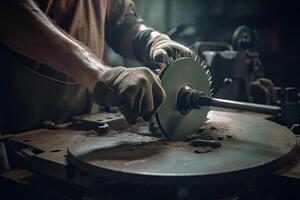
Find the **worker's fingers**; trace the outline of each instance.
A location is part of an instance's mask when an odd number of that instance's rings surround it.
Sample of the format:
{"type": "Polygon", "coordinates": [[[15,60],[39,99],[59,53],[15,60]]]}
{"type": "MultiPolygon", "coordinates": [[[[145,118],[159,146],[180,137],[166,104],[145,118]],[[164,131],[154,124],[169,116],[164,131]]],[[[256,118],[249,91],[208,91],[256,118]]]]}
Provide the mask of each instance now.
{"type": "Polygon", "coordinates": [[[122,111],[121,111],[125,118],[127,122],[131,124],[135,124],[137,120],[137,119],[140,115],[141,111],[142,97],[143,99],[144,91],[142,90],[137,90],[137,93],[131,96],[128,96],[127,101],[129,103],[125,103],[124,107],[123,107],[122,111]]]}
{"type": "Polygon", "coordinates": [[[156,112],[160,105],[162,104],[166,97],[166,94],[162,86],[159,83],[154,85],[153,86],[152,90],[153,94],[154,107],[153,112],[156,112]]]}
{"type": "Polygon", "coordinates": [[[122,67],[120,68],[112,69],[104,74],[101,81],[98,82],[93,94],[94,98],[98,104],[104,103],[109,106],[116,106],[120,107],[123,114],[128,122],[132,124],[136,123],[138,117],[142,115],[145,120],[149,120],[154,113],[157,109],[163,100],[165,95],[163,90],[160,84],[160,79],[152,72],[148,69],[144,67],[140,67],[128,69],[122,67]],[[117,77],[115,77],[115,71],[117,72],[121,71],[122,68],[122,73],[116,73],[117,77]]]}
{"type": "Polygon", "coordinates": [[[126,120],[129,124],[135,124],[137,121],[138,115],[137,117],[136,113],[132,112],[132,111],[129,107],[123,106],[120,107],[120,112],[122,113],[126,120]]]}
{"type": "Polygon", "coordinates": [[[193,58],[197,55],[187,47],[177,42],[173,41],[166,41],[165,43],[161,43],[156,46],[156,49],[162,51],[160,50],[164,50],[167,54],[170,57],[174,58],[174,59],[182,57],[191,57],[193,58]]]}
{"type": "Polygon", "coordinates": [[[105,93],[105,96],[101,98],[105,99],[104,100],[107,106],[120,106],[124,104],[123,98],[121,98],[120,94],[116,93],[112,88],[108,88],[105,93]]]}
{"type": "Polygon", "coordinates": [[[157,74],[161,72],[159,71],[158,70],[156,74],[154,74],[154,78],[155,78],[157,84],[160,85],[161,85],[161,81],[159,75],[157,74]]]}
{"type": "Polygon", "coordinates": [[[158,49],[154,51],[153,54],[153,60],[158,63],[168,63],[168,59],[169,57],[167,51],[163,49],[158,49]]]}
{"type": "Polygon", "coordinates": [[[161,85],[157,82],[154,84],[153,84],[151,88],[148,88],[147,92],[144,98],[143,97],[142,108],[142,112],[141,114],[144,120],[149,121],[154,113],[155,113],[161,104],[164,100],[166,95],[161,85]]]}
{"type": "Polygon", "coordinates": [[[100,105],[115,106],[121,106],[123,103],[122,98],[120,98],[118,88],[115,88],[113,83],[114,83],[119,76],[121,76],[126,73],[126,68],[124,67],[117,67],[110,70],[107,72],[113,71],[113,73],[106,73],[102,76],[102,80],[98,81],[93,91],[93,97],[96,103],[100,105]]]}
{"type": "Polygon", "coordinates": [[[154,113],[154,102],[153,98],[152,87],[148,87],[147,90],[146,92],[145,90],[145,94],[142,101],[142,107],[141,114],[143,118],[145,121],[149,121],[151,117],[154,113]]]}

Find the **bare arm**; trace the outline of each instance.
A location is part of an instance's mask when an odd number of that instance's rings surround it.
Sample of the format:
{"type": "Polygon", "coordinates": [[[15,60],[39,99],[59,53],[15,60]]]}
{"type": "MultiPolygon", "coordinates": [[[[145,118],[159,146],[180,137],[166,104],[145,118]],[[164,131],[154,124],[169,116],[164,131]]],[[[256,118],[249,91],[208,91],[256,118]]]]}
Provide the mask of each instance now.
{"type": "Polygon", "coordinates": [[[35,4],[32,0],[5,0],[0,3],[0,41],[19,53],[25,56],[47,65],[71,77],[92,91],[96,83],[105,71],[110,69],[100,62],[102,61],[86,49],[84,46],[74,40],[54,25],[35,4]]]}

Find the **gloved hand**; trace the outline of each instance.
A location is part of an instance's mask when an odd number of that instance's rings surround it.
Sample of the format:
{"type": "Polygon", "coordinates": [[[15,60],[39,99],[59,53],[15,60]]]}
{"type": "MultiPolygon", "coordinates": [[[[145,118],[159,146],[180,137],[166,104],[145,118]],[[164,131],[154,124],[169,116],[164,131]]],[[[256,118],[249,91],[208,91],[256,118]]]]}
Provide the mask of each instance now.
{"type": "Polygon", "coordinates": [[[155,63],[160,64],[162,68],[169,64],[173,61],[181,57],[187,57],[196,58],[196,54],[195,54],[187,47],[175,41],[170,39],[167,35],[163,34],[160,34],[155,37],[149,40],[149,41],[146,46],[147,47],[148,57],[148,63],[155,63]]]}
{"type": "Polygon", "coordinates": [[[148,69],[144,67],[129,68],[121,67],[116,67],[105,72],[101,78],[97,83],[93,91],[93,96],[96,103],[100,105],[118,106],[126,119],[128,123],[132,124],[136,123],[138,117],[142,116],[144,120],[148,121],[158,108],[163,101],[165,97],[165,93],[163,89],[160,84],[160,79],[148,69]]]}
{"type": "Polygon", "coordinates": [[[171,63],[175,60],[181,57],[190,57],[198,60],[198,56],[194,53],[187,47],[171,39],[166,35],[158,32],[153,29],[148,27],[144,28],[144,30],[139,31],[136,35],[132,43],[134,54],[137,59],[143,63],[144,63],[150,67],[155,69],[159,68],[163,68],[171,63]]]}

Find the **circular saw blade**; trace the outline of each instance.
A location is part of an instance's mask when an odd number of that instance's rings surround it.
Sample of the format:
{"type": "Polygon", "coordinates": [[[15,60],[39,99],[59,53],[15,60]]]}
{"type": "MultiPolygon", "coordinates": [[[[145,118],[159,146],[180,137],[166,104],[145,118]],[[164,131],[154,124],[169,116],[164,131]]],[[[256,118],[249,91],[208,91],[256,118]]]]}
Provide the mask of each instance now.
{"type": "Polygon", "coordinates": [[[197,133],[202,124],[207,120],[207,114],[209,110],[209,106],[204,106],[199,109],[195,109],[186,114],[181,114],[177,107],[177,97],[179,92],[181,88],[185,86],[189,86],[193,88],[204,92],[204,94],[210,96],[210,74],[204,63],[204,62],[200,63],[190,58],[180,58],[172,63],[161,72],[160,77],[162,86],[166,93],[166,98],[160,107],[156,115],[156,119],[161,130],[169,139],[174,140],[180,140],[184,139],[190,135],[197,133]]]}

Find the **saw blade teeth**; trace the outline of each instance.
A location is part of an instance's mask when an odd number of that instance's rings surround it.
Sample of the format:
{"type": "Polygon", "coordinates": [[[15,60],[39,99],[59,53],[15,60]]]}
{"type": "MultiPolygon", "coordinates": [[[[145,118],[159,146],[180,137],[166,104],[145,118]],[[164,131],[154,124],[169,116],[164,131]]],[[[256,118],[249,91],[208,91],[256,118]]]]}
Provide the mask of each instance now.
{"type": "Polygon", "coordinates": [[[209,76],[210,73],[207,69],[206,71],[206,75],[209,76]]]}
{"type": "Polygon", "coordinates": [[[207,66],[204,60],[201,62],[201,64],[203,67],[207,67],[207,66]]]}
{"type": "Polygon", "coordinates": [[[200,56],[202,57],[199,56],[199,61],[200,64],[203,69],[204,71],[205,69],[205,74],[208,81],[208,82],[210,89],[210,95],[213,95],[214,88],[213,90],[212,85],[213,84],[211,72],[210,73],[209,67],[204,56],[200,56]]]}
{"type": "Polygon", "coordinates": [[[189,57],[199,63],[203,70],[204,70],[206,78],[210,88],[210,93],[212,96],[213,87],[212,89],[212,84],[213,84],[211,72],[210,73],[209,66],[205,58],[203,55],[196,55],[191,57],[191,55],[179,53],[180,52],[176,52],[174,56],[172,57],[168,57],[167,61],[166,59],[167,65],[169,65],[174,62],[178,59],[184,57],[189,57]]]}

